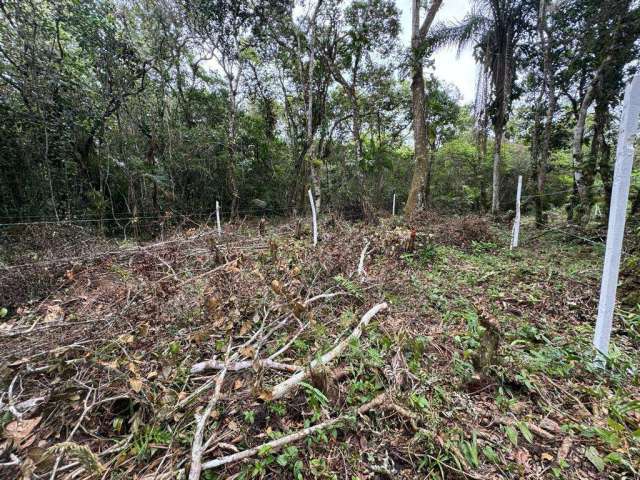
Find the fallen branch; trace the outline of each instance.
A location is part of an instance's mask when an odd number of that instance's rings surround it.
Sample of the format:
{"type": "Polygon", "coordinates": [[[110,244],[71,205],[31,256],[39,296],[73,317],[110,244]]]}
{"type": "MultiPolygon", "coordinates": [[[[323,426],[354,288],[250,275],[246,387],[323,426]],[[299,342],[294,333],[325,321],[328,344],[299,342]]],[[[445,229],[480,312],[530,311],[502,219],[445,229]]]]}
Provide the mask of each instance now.
{"type": "Polygon", "coordinates": [[[364,266],[364,262],[367,251],[369,246],[369,242],[367,241],[361,253],[357,272],[360,277],[364,277],[365,273],[364,266]]]}
{"type": "MultiPolygon", "coordinates": [[[[346,420],[349,414],[345,414],[333,419],[315,425],[266,443],[256,447],[209,461],[201,465],[203,470],[215,468],[223,465],[232,463],[252,457],[262,451],[274,451],[284,446],[302,439],[316,432],[330,427],[346,420]]],[[[356,411],[357,414],[363,414],[372,409],[383,404],[387,398],[386,392],[378,396],[371,401],[359,407],[356,411]]]]}
{"type": "MultiPolygon", "coordinates": [[[[202,469],[202,455],[209,445],[212,437],[207,441],[203,443],[203,439],[206,423],[212,412],[220,396],[222,386],[227,370],[223,367],[216,380],[215,389],[213,394],[204,411],[200,416],[196,414],[197,424],[192,445],[191,462],[188,480],[199,480],[202,469]]],[[[227,354],[227,360],[229,356],[230,345],[227,354]]]]}
{"type": "Polygon", "coordinates": [[[373,317],[379,312],[388,308],[388,304],[384,302],[370,309],[362,318],[356,328],[352,331],[350,335],[337,344],[333,349],[323,355],[318,359],[312,361],[308,368],[298,372],[286,380],[276,385],[267,396],[270,400],[274,400],[282,398],[296,386],[310,376],[311,371],[330,362],[341,355],[350,342],[359,338],[365,328],[373,317]]]}
{"type": "Polygon", "coordinates": [[[343,295],[351,295],[347,292],[335,292],[333,293],[324,293],[310,298],[303,303],[303,305],[305,308],[316,301],[320,300],[321,299],[327,299],[343,295]]]}
{"type": "Polygon", "coordinates": [[[294,373],[300,371],[303,367],[296,365],[287,364],[274,361],[270,359],[262,359],[241,361],[232,363],[227,365],[223,362],[214,359],[194,364],[191,369],[191,373],[199,373],[206,370],[221,370],[225,368],[229,371],[238,371],[250,369],[256,367],[266,368],[294,373]]]}

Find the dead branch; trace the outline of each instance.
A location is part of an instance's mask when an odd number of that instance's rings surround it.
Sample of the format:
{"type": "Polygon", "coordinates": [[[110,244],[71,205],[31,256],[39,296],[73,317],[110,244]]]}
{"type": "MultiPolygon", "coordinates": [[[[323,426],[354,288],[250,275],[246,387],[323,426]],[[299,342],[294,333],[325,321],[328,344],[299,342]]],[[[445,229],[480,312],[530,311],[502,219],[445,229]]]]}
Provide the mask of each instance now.
{"type": "Polygon", "coordinates": [[[232,363],[225,365],[225,363],[214,359],[194,364],[191,369],[191,373],[199,373],[206,370],[221,370],[226,368],[226,370],[234,372],[258,367],[283,371],[294,373],[300,371],[303,367],[296,365],[287,364],[274,361],[270,359],[262,359],[241,361],[232,363]]]}
{"type": "MultiPolygon", "coordinates": [[[[344,414],[335,418],[307,428],[261,445],[240,452],[215,459],[202,464],[202,470],[210,469],[249,458],[257,454],[261,451],[274,451],[284,446],[302,439],[316,432],[330,427],[346,420],[349,414],[344,414]]],[[[387,397],[386,392],[379,395],[371,401],[359,407],[355,412],[359,415],[363,414],[372,409],[381,405],[386,401],[387,397]]]]}
{"type": "Polygon", "coordinates": [[[271,360],[281,355],[288,350],[295,341],[303,332],[308,326],[309,322],[304,323],[299,329],[284,346],[274,353],[267,358],[271,360]]]}
{"type": "Polygon", "coordinates": [[[360,277],[364,277],[366,273],[364,269],[364,262],[367,251],[369,246],[369,242],[367,240],[361,253],[357,272],[360,277]]]}
{"type": "Polygon", "coordinates": [[[332,293],[324,293],[310,298],[303,303],[303,304],[305,308],[316,301],[320,300],[321,299],[326,299],[331,298],[342,295],[351,295],[347,292],[336,292],[332,293]]]}
{"type": "Polygon", "coordinates": [[[356,328],[352,331],[350,335],[337,344],[333,349],[323,355],[319,359],[312,361],[309,367],[297,373],[286,380],[276,385],[268,395],[270,399],[278,399],[283,397],[301,382],[308,378],[311,371],[332,361],[342,353],[351,341],[358,339],[372,318],[378,313],[388,308],[388,304],[384,302],[370,309],[362,318],[356,328]]]}
{"type": "Polygon", "coordinates": [[[217,378],[214,392],[202,415],[196,415],[197,423],[194,439],[192,444],[191,463],[188,480],[199,480],[202,468],[202,455],[209,445],[211,438],[203,443],[204,430],[207,422],[220,396],[222,384],[228,369],[223,367],[217,378]]]}

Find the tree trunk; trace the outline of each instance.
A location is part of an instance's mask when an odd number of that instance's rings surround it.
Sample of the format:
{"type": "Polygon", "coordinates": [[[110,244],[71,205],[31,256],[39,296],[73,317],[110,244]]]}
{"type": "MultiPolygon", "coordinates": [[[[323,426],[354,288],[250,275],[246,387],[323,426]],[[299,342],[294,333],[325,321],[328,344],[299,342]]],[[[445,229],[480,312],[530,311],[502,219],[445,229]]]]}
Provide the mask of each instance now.
{"type": "Polygon", "coordinates": [[[361,134],[361,126],[360,107],[358,101],[355,84],[355,77],[353,80],[354,84],[350,90],[349,96],[352,104],[352,131],[355,150],[356,173],[360,190],[360,201],[365,221],[369,222],[373,220],[373,210],[369,193],[366,184],[366,179],[365,174],[362,170],[363,154],[363,144],[361,134]]]}
{"type": "MultiPolygon", "coordinates": [[[[539,191],[539,187],[540,173],[542,169],[541,160],[541,136],[540,131],[542,127],[541,111],[542,107],[542,100],[544,93],[544,86],[541,86],[537,99],[533,107],[534,111],[534,121],[531,142],[531,158],[536,174],[539,191]]],[[[534,202],[535,206],[536,224],[540,226],[543,222],[543,209],[542,196],[537,195],[534,202]]]]}
{"type": "Polygon", "coordinates": [[[578,198],[572,198],[572,204],[576,207],[572,213],[572,219],[576,221],[580,224],[584,224],[589,221],[590,206],[587,187],[583,172],[583,159],[582,148],[584,137],[585,124],[588,110],[594,99],[596,91],[602,75],[602,71],[611,58],[611,56],[607,56],[596,71],[585,93],[578,112],[578,117],[574,132],[572,144],[572,155],[574,171],[574,183],[578,198]]]}
{"type": "Polygon", "coordinates": [[[553,119],[556,104],[553,67],[551,61],[551,36],[549,31],[546,17],[547,13],[545,0],[540,0],[540,26],[539,33],[541,41],[543,45],[543,66],[544,88],[547,94],[547,106],[545,118],[544,127],[540,149],[537,176],[537,189],[536,210],[537,224],[542,225],[546,224],[544,188],[546,181],[546,173],[550,152],[550,143],[553,119]]]}
{"type": "Polygon", "coordinates": [[[227,185],[231,197],[230,214],[230,218],[233,219],[237,218],[239,213],[239,194],[235,172],[236,141],[237,129],[237,101],[235,89],[233,83],[233,77],[229,77],[229,95],[228,118],[228,131],[229,135],[228,142],[228,158],[226,167],[227,185]]]}
{"type": "Polygon", "coordinates": [[[420,4],[419,0],[412,0],[412,7],[412,81],[411,85],[412,99],[412,115],[415,165],[412,180],[404,210],[405,215],[410,216],[422,207],[420,199],[423,193],[429,169],[429,163],[427,136],[424,106],[425,86],[423,73],[422,48],[428,31],[437,11],[442,4],[442,0],[436,0],[432,1],[425,19],[422,25],[420,25],[420,4]]]}
{"type": "Polygon", "coordinates": [[[494,77],[494,84],[496,104],[496,112],[493,123],[495,140],[493,158],[492,187],[492,205],[491,212],[495,215],[500,211],[500,169],[502,162],[502,145],[507,117],[507,109],[510,102],[513,77],[511,63],[512,53],[512,26],[508,26],[504,34],[504,43],[500,46],[504,51],[495,53],[500,59],[494,77]]]}
{"type": "Polygon", "coordinates": [[[603,218],[605,222],[608,219],[612,193],[613,181],[613,175],[611,161],[611,148],[610,146],[603,137],[601,141],[601,149],[599,165],[599,171],[603,183],[604,189],[605,204],[603,218]]]}
{"type": "Polygon", "coordinates": [[[415,163],[414,172],[405,208],[405,214],[410,216],[423,206],[419,200],[420,194],[423,191],[429,167],[428,162],[428,151],[424,110],[424,80],[422,68],[422,61],[413,66],[413,72],[411,88],[412,94],[412,113],[415,159],[415,163]]]}
{"type": "Polygon", "coordinates": [[[495,139],[493,157],[492,184],[492,200],[491,211],[494,215],[498,213],[500,208],[499,202],[500,188],[500,166],[502,162],[501,159],[501,149],[503,137],[503,129],[502,125],[496,125],[494,128],[494,133],[495,139]]]}
{"type": "Polygon", "coordinates": [[[323,0],[318,0],[315,7],[313,15],[311,19],[310,27],[308,53],[309,57],[307,68],[307,75],[305,88],[307,101],[306,106],[306,139],[308,147],[306,158],[306,163],[309,168],[310,180],[315,201],[316,212],[319,212],[321,207],[321,181],[319,171],[319,163],[317,158],[318,148],[314,138],[315,132],[313,122],[313,84],[315,65],[316,18],[323,0]]]}

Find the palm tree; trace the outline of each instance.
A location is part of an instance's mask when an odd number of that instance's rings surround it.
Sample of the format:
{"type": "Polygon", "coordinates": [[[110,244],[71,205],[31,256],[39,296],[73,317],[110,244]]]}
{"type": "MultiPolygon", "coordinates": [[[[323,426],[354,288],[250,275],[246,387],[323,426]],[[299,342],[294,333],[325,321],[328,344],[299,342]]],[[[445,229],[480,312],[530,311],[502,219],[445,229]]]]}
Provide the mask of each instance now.
{"type": "Polygon", "coordinates": [[[476,93],[475,114],[482,130],[482,118],[490,117],[494,135],[492,194],[491,212],[495,214],[499,211],[500,177],[500,166],[502,162],[501,148],[512,99],[512,93],[516,69],[516,51],[521,34],[532,25],[527,21],[535,6],[535,2],[530,0],[476,0],[470,13],[460,22],[436,27],[431,37],[432,45],[437,48],[448,45],[457,45],[459,51],[470,44],[474,46],[476,60],[481,64],[481,69],[479,85],[485,84],[488,79],[491,85],[491,92],[486,92],[480,87],[476,93]]]}

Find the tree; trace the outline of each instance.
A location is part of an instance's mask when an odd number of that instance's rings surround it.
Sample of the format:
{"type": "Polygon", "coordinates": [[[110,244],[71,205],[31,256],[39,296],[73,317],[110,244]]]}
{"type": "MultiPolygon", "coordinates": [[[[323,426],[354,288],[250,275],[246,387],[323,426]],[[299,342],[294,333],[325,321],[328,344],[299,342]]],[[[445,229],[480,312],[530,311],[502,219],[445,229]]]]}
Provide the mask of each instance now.
{"type": "Polygon", "coordinates": [[[392,1],[386,0],[356,1],[343,10],[336,9],[332,20],[334,32],[332,41],[326,50],[324,56],[334,78],[344,90],[350,105],[351,127],[354,149],[354,159],[360,191],[362,209],[366,220],[372,219],[371,200],[365,183],[364,164],[364,141],[362,132],[361,89],[367,88],[362,84],[365,70],[372,67],[374,62],[372,54],[383,58],[387,57],[393,52],[399,29],[399,13],[392,1]]]}
{"type": "Polygon", "coordinates": [[[552,57],[553,47],[553,38],[549,24],[549,4],[547,0],[540,0],[538,10],[537,31],[542,61],[542,80],[540,84],[539,95],[535,106],[536,112],[536,121],[534,127],[534,140],[532,144],[532,155],[536,171],[536,179],[537,195],[535,200],[536,214],[536,223],[539,227],[546,223],[545,208],[545,184],[550,152],[551,135],[553,126],[553,118],[556,107],[556,96],[554,82],[555,70],[556,66],[552,57]],[[543,104],[546,100],[546,107],[544,121],[540,118],[543,104]],[[539,123],[543,123],[541,137],[539,123]]]}
{"type": "Polygon", "coordinates": [[[603,160],[601,171],[605,185],[610,184],[610,167],[606,165],[607,149],[603,136],[608,120],[608,110],[617,103],[624,80],[625,66],[638,55],[636,41],[640,33],[640,9],[630,0],[617,0],[609,2],[599,2],[592,0],[576,0],[566,3],[556,16],[555,23],[562,36],[560,58],[563,65],[563,73],[557,76],[560,92],[569,100],[575,121],[571,146],[574,169],[574,195],[568,211],[568,219],[584,225],[589,221],[593,199],[592,188],[598,165],[598,158],[603,160]],[[583,150],[587,118],[591,107],[596,99],[599,106],[596,110],[591,152],[585,157],[583,150]]]}
{"type": "MultiPolygon", "coordinates": [[[[486,107],[493,126],[494,140],[491,211],[495,214],[500,210],[500,171],[502,160],[502,145],[510,108],[514,95],[514,83],[519,58],[518,51],[522,34],[531,27],[528,21],[532,6],[530,0],[477,0],[474,5],[474,10],[459,24],[439,26],[435,30],[432,41],[435,47],[455,43],[460,48],[470,43],[474,44],[477,56],[485,67],[483,71],[491,81],[491,97],[482,100],[488,102],[486,107]]],[[[482,88],[477,91],[483,93],[482,88]]]]}
{"type": "Polygon", "coordinates": [[[259,3],[240,2],[232,0],[184,0],[184,13],[193,29],[222,71],[226,81],[228,98],[227,119],[227,145],[228,157],[226,171],[228,188],[231,196],[231,218],[237,218],[240,200],[236,170],[236,162],[238,126],[238,115],[240,83],[245,73],[246,61],[244,54],[249,45],[248,38],[260,8],[259,3]]]}
{"type": "Polygon", "coordinates": [[[411,85],[412,100],[411,104],[415,158],[415,167],[404,211],[406,215],[413,215],[421,205],[420,198],[424,191],[429,168],[429,156],[424,102],[425,94],[425,86],[423,68],[423,60],[429,47],[427,38],[436,14],[442,3],[442,0],[431,0],[425,18],[420,23],[420,0],[412,0],[412,29],[410,67],[412,80],[411,85]]]}

